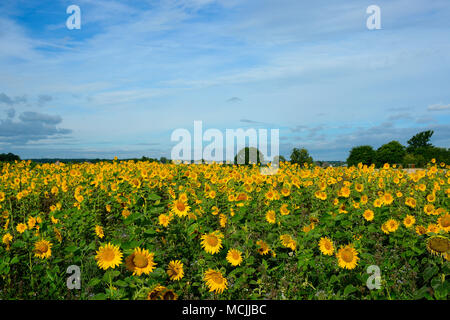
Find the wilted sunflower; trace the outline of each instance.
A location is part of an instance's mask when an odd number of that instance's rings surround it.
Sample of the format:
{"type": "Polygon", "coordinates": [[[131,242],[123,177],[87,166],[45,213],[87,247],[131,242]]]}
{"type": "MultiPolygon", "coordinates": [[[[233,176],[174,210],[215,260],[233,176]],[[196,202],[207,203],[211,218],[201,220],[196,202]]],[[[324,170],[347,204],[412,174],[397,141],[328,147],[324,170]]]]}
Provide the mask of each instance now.
{"type": "Polygon", "coordinates": [[[167,273],[170,279],[170,280],[174,280],[174,281],[182,279],[184,275],[183,264],[180,260],[173,260],[169,262],[167,273]]]}
{"type": "Polygon", "coordinates": [[[109,268],[114,268],[119,265],[122,261],[122,257],[123,255],[120,251],[120,250],[119,246],[116,246],[110,243],[107,243],[99,248],[99,249],[96,256],[97,264],[101,269],[106,270],[109,268]]]}
{"type": "Polygon", "coordinates": [[[319,248],[323,255],[332,255],[334,252],[334,247],[332,241],[328,238],[326,237],[322,237],[319,242],[319,248]]]}
{"type": "Polygon", "coordinates": [[[236,266],[240,265],[243,259],[242,258],[242,252],[236,249],[230,249],[227,254],[226,259],[232,266],[236,266]]]}
{"type": "Polygon", "coordinates": [[[348,269],[354,269],[357,265],[358,259],[359,261],[358,252],[350,245],[346,245],[348,246],[342,247],[340,248],[336,255],[338,259],[338,263],[341,268],[348,269]]]}
{"type": "Polygon", "coordinates": [[[178,299],[178,295],[172,290],[170,289],[168,289],[162,292],[162,300],[176,300],[178,299]]]}
{"type": "Polygon", "coordinates": [[[222,242],[223,234],[218,231],[214,231],[214,232],[207,234],[202,235],[201,239],[202,239],[201,245],[207,253],[215,254],[215,253],[219,252],[222,247],[222,242]]]}
{"type": "Polygon", "coordinates": [[[167,289],[167,288],[163,286],[157,285],[154,289],[149,292],[147,296],[147,300],[160,300],[162,299],[162,295],[167,289]]]}
{"type": "Polygon", "coordinates": [[[34,251],[35,253],[35,257],[41,258],[42,259],[47,258],[51,256],[51,250],[52,244],[48,241],[43,239],[41,240],[40,240],[35,243],[35,247],[34,251]]]}
{"type": "Polygon", "coordinates": [[[226,288],[227,290],[227,279],[222,275],[220,271],[215,270],[211,269],[208,269],[204,274],[204,280],[209,288],[209,291],[212,292],[214,291],[217,294],[221,294],[226,288]]]}
{"type": "Polygon", "coordinates": [[[148,274],[152,272],[157,264],[154,261],[154,253],[150,253],[147,249],[135,248],[133,253],[127,257],[125,262],[128,270],[134,273],[132,274],[139,276],[144,273],[144,274],[148,274]]]}
{"type": "Polygon", "coordinates": [[[450,253],[450,240],[447,238],[443,236],[439,235],[435,235],[428,238],[428,239],[426,243],[427,249],[431,254],[444,256],[450,253]]]}

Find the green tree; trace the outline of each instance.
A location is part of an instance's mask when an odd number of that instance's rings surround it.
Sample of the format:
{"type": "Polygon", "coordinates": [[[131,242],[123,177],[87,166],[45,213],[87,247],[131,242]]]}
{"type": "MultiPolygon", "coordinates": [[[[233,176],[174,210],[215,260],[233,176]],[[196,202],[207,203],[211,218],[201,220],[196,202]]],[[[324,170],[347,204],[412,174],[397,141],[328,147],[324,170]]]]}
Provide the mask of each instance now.
{"type": "Polygon", "coordinates": [[[313,163],[313,159],[309,154],[307,150],[308,149],[303,148],[299,149],[298,148],[294,148],[290,156],[290,159],[291,163],[296,163],[302,165],[305,163],[311,164],[313,163]]]}
{"type": "Polygon", "coordinates": [[[406,154],[405,147],[397,141],[392,141],[379,147],[376,152],[376,162],[377,166],[381,166],[386,163],[393,164],[401,164],[406,154]]]}
{"type": "Polygon", "coordinates": [[[14,160],[20,161],[20,157],[19,156],[12,153],[8,153],[8,154],[3,153],[1,154],[0,155],[0,162],[11,162],[16,161],[14,160]]]}
{"type": "Polygon", "coordinates": [[[241,149],[235,157],[234,159],[234,163],[237,164],[244,164],[246,165],[255,163],[259,164],[264,161],[264,156],[257,148],[253,147],[246,147],[242,149],[241,149]]]}
{"type": "Polygon", "coordinates": [[[419,149],[433,146],[430,142],[431,137],[435,131],[429,130],[428,131],[424,131],[419,133],[415,135],[409,140],[407,141],[408,145],[407,150],[410,153],[414,153],[419,149]]]}
{"type": "Polygon", "coordinates": [[[370,165],[375,162],[375,158],[376,154],[375,150],[370,146],[368,145],[362,145],[364,146],[359,146],[352,148],[346,162],[349,167],[358,165],[358,163],[361,163],[366,165],[370,165]]]}

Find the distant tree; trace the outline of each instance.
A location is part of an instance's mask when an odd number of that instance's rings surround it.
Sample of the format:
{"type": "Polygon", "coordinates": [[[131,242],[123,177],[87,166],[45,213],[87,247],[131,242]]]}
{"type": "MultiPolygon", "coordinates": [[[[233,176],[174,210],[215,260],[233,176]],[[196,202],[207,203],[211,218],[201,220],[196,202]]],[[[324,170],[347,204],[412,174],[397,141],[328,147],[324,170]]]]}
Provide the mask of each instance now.
{"type": "Polygon", "coordinates": [[[401,164],[406,154],[405,147],[397,141],[392,141],[383,145],[377,149],[376,154],[376,162],[377,166],[381,166],[386,163],[393,164],[401,164]]]}
{"type": "Polygon", "coordinates": [[[0,155],[0,162],[11,162],[16,161],[14,160],[20,161],[20,157],[19,156],[12,153],[8,153],[8,154],[3,153],[1,154],[0,155]]]}
{"type": "Polygon", "coordinates": [[[246,165],[255,163],[259,164],[264,161],[264,156],[257,148],[253,147],[246,147],[242,149],[241,149],[235,157],[234,159],[234,163],[237,164],[246,164],[246,165]]]}
{"type": "Polygon", "coordinates": [[[411,153],[414,153],[419,149],[428,147],[432,147],[432,144],[429,142],[434,132],[435,131],[427,130],[429,131],[424,131],[419,133],[415,135],[409,140],[407,142],[408,144],[407,151],[411,153]]]}
{"type": "Polygon", "coordinates": [[[346,161],[348,166],[357,166],[359,162],[366,165],[370,165],[375,162],[376,151],[370,146],[368,145],[364,145],[362,146],[358,146],[351,149],[349,156],[346,161]]]}
{"type": "Polygon", "coordinates": [[[161,157],[160,160],[161,163],[165,164],[169,162],[169,160],[165,157],[161,157]]]}
{"type": "Polygon", "coordinates": [[[305,163],[311,164],[313,163],[313,159],[309,154],[307,150],[308,149],[303,148],[299,149],[300,148],[294,148],[290,156],[290,159],[291,163],[296,163],[302,165],[305,163]]]}

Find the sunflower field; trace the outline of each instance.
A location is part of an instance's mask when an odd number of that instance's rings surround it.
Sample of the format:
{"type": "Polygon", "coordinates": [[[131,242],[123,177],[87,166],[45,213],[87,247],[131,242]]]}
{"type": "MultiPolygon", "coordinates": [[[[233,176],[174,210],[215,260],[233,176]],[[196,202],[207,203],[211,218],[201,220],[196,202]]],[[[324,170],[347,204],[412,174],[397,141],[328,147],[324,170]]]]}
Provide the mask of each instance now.
{"type": "Polygon", "coordinates": [[[450,267],[450,173],[448,165],[434,161],[425,168],[410,172],[388,165],[378,169],[372,166],[324,168],[283,162],[275,175],[262,175],[257,165],[243,166],[223,164],[164,164],[142,161],[115,161],[108,162],[71,164],[37,164],[27,161],[4,164],[0,171],[0,299],[326,299],[448,299],[450,267]],[[79,270],[79,286],[74,288],[69,285],[72,270],[79,270]],[[378,286],[372,287],[374,273],[369,270],[377,270],[378,286]]]}

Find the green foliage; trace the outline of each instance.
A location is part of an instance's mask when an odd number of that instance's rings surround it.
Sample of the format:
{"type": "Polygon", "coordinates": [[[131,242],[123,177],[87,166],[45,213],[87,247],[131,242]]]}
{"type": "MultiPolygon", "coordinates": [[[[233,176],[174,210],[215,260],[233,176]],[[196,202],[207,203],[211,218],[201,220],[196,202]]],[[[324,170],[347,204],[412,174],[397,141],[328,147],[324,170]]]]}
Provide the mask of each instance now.
{"type": "Polygon", "coordinates": [[[347,160],[347,164],[350,168],[350,166],[355,166],[359,163],[365,164],[366,165],[370,165],[375,162],[376,153],[375,151],[371,146],[367,145],[362,145],[364,146],[358,146],[351,149],[350,154],[347,160]]]}
{"type": "Polygon", "coordinates": [[[313,162],[313,158],[309,155],[308,151],[304,148],[298,149],[299,148],[294,148],[291,154],[290,159],[291,163],[296,163],[301,165],[305,163],[312,164],[313,162]]]}
{"type": "Polygon", "coordinates": [[[397,141],[392,141],[383,145],[377,149],[376,154],[376,162],[377,166],[381,167],[384,163],[395,164],[400,164],[403,160],[406,153],[404,146],[397,141]]]}
{"type": "Polygon", "coordinates": [[[235,157],[234,159],[234,163],[237,164],[244,164],[246,165],[255,163],[259,164],[263,162],[264,162],[264,156],[257,148],[251,147],[246,147],[242,149],[241,149],[235,157]]]}
{"type": "Polygon", "coordinates": [[[0,155],[0,162],[9,162],[20,161],[20,157],[19,156],[12,153],[7,153],[9,154],[3,153],[1,154],[0,155]]]}

